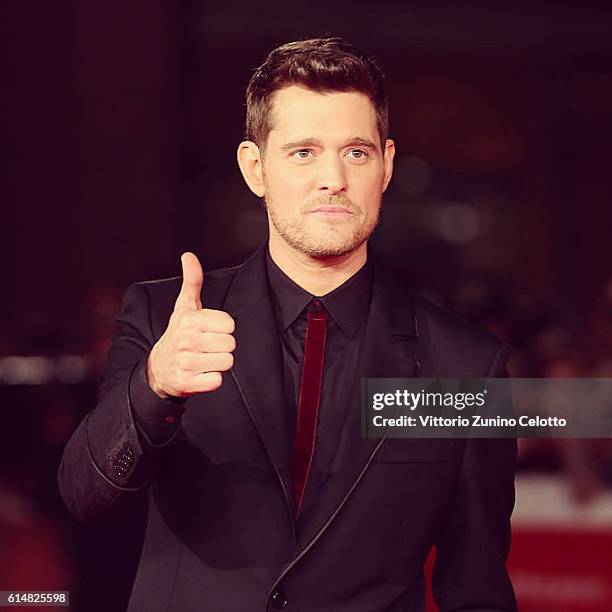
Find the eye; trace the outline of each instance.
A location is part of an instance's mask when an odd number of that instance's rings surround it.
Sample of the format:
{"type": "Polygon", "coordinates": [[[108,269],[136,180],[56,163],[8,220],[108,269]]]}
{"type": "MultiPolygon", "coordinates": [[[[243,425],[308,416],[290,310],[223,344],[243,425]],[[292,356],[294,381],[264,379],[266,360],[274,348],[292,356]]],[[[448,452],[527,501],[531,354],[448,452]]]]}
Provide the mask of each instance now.
{"type": "Polygon", "coordinates": [[[368,153],[365,150],[361,149],[350,149],[347,153],[349,157],[350,157],[355,160],[363,160],[368,157],[368,153]]]}
{"type": "Polygon", "coordinates": [[[305,160],[309,158],[312,154],[312,150],[308,149],[301,149],[293,152],[291,154],[292,157],[301,160],[305,160]]]}

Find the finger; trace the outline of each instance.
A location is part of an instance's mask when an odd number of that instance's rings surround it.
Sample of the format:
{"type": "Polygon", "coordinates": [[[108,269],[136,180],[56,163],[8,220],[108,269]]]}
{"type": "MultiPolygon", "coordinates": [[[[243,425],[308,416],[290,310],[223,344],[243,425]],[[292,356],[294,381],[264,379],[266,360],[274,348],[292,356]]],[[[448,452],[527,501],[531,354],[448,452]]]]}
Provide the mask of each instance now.
{"type": "Polygon", "coordinates": [[[235,320],[226,312],[213,309],[202,309],[195,313],[189,315],[189,320],[188,325],[199,331],[206,332],[212,332],[228,334],[232,334],[235,330],[235,320]]]}
{"type": "Polygon", "coordinates": [[[234,351],[236,347],[236,341],[234,336],[228,333],[206,332],[194,332],[186,338],[182,339],[179,345],[180,350],[196,353],[202,353],[206,352],[213,353],[217,352],[221,353],[234,351]]]}
{"type": "Polygon", "coordinates": [[[233,367],[234,359],[232,353],[226,352],[220,352],[216,353],[183,353],[177,357],[177,362],[180,369],[184,373],[194,373],[194,374],[218,371],[227,371],[233,367]]]}
{"type": "Polygon", "coordinates": [[[200,373],[194,376],[183,385],[184,392],[190,394],[214,391],[218,389],[222,384],[222,376],[221,372],[215,371],[213,372],[200,373]]]}
{"type": "Polygon", "coordinates": [[[175,308],[183,308],[193,310],[197,310],[202,309],[201,294],[203,283],[203,272],[202,267],[196,255],[190,252],[186,252],[181,256],[181,260],[183,280],[180,291],[175,304],[175,308]]]}

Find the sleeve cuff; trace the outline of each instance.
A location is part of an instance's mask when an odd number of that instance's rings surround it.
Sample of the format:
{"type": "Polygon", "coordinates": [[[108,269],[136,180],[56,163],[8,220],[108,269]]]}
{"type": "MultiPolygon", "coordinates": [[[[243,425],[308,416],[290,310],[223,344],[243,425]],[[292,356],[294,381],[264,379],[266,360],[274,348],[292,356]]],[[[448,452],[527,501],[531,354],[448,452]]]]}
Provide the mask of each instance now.
{"type": "Polygon", "coordinates": [[[161,399],[149,386],[146,373],[146,366],[148,358],[148,353],[136,366],[130,379],[129,394],[135,422],[139,430],[145,434],[151,442],[157,445],[163,444],[172,438],[180,425],[180,419],[185,410],[184,405],[185,398],[173,398],[161,399]]]}

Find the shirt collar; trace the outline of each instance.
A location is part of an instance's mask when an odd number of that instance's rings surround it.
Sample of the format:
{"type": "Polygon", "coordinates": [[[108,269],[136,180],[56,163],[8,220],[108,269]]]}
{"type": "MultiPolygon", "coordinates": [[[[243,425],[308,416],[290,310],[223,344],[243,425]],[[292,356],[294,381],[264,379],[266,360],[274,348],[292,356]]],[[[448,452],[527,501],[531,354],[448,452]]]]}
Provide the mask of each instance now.
{"type": "MultiPolygon", "coordinates": [[[[369,260],[351,277],[341,285],[325,295],[319,298],[329,314],[344,334],[350,339],[354,337],[369,309],[373,280],[373,268],[369,260]]],[[[274,298],[278,306],[282,331],[286,331],[302,313],[306,307],[315,297],[298,285],[275,264],[270,255],[269,248],[266,248],[266,260],[269,283],[274,298]]]]}

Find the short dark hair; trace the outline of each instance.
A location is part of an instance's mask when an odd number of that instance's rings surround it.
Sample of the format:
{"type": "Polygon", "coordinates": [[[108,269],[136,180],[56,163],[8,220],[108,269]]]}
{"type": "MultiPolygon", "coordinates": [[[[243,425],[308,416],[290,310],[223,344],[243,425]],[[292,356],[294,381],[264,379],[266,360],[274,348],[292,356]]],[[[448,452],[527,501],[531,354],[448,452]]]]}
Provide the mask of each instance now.
{"type": "Polygon", "coordinates": [[[365,94],[371,101],[375,109],[379,134],[383,150],[389,127],[387,99],[385,89],[383,73],[373,58],[367,56],[356,46],[338,37],[315,38],[286,43],[270,52],[265,61],[252,75],[246,93],[247,108],[246,113],[246,139],[255,142],[261,149],[265,149],[268,136],[271,129],[270,118],[273,94],[277,91],[289,85],[301,85],[317,92],[345,92],[352,91],[365,94]]]}

